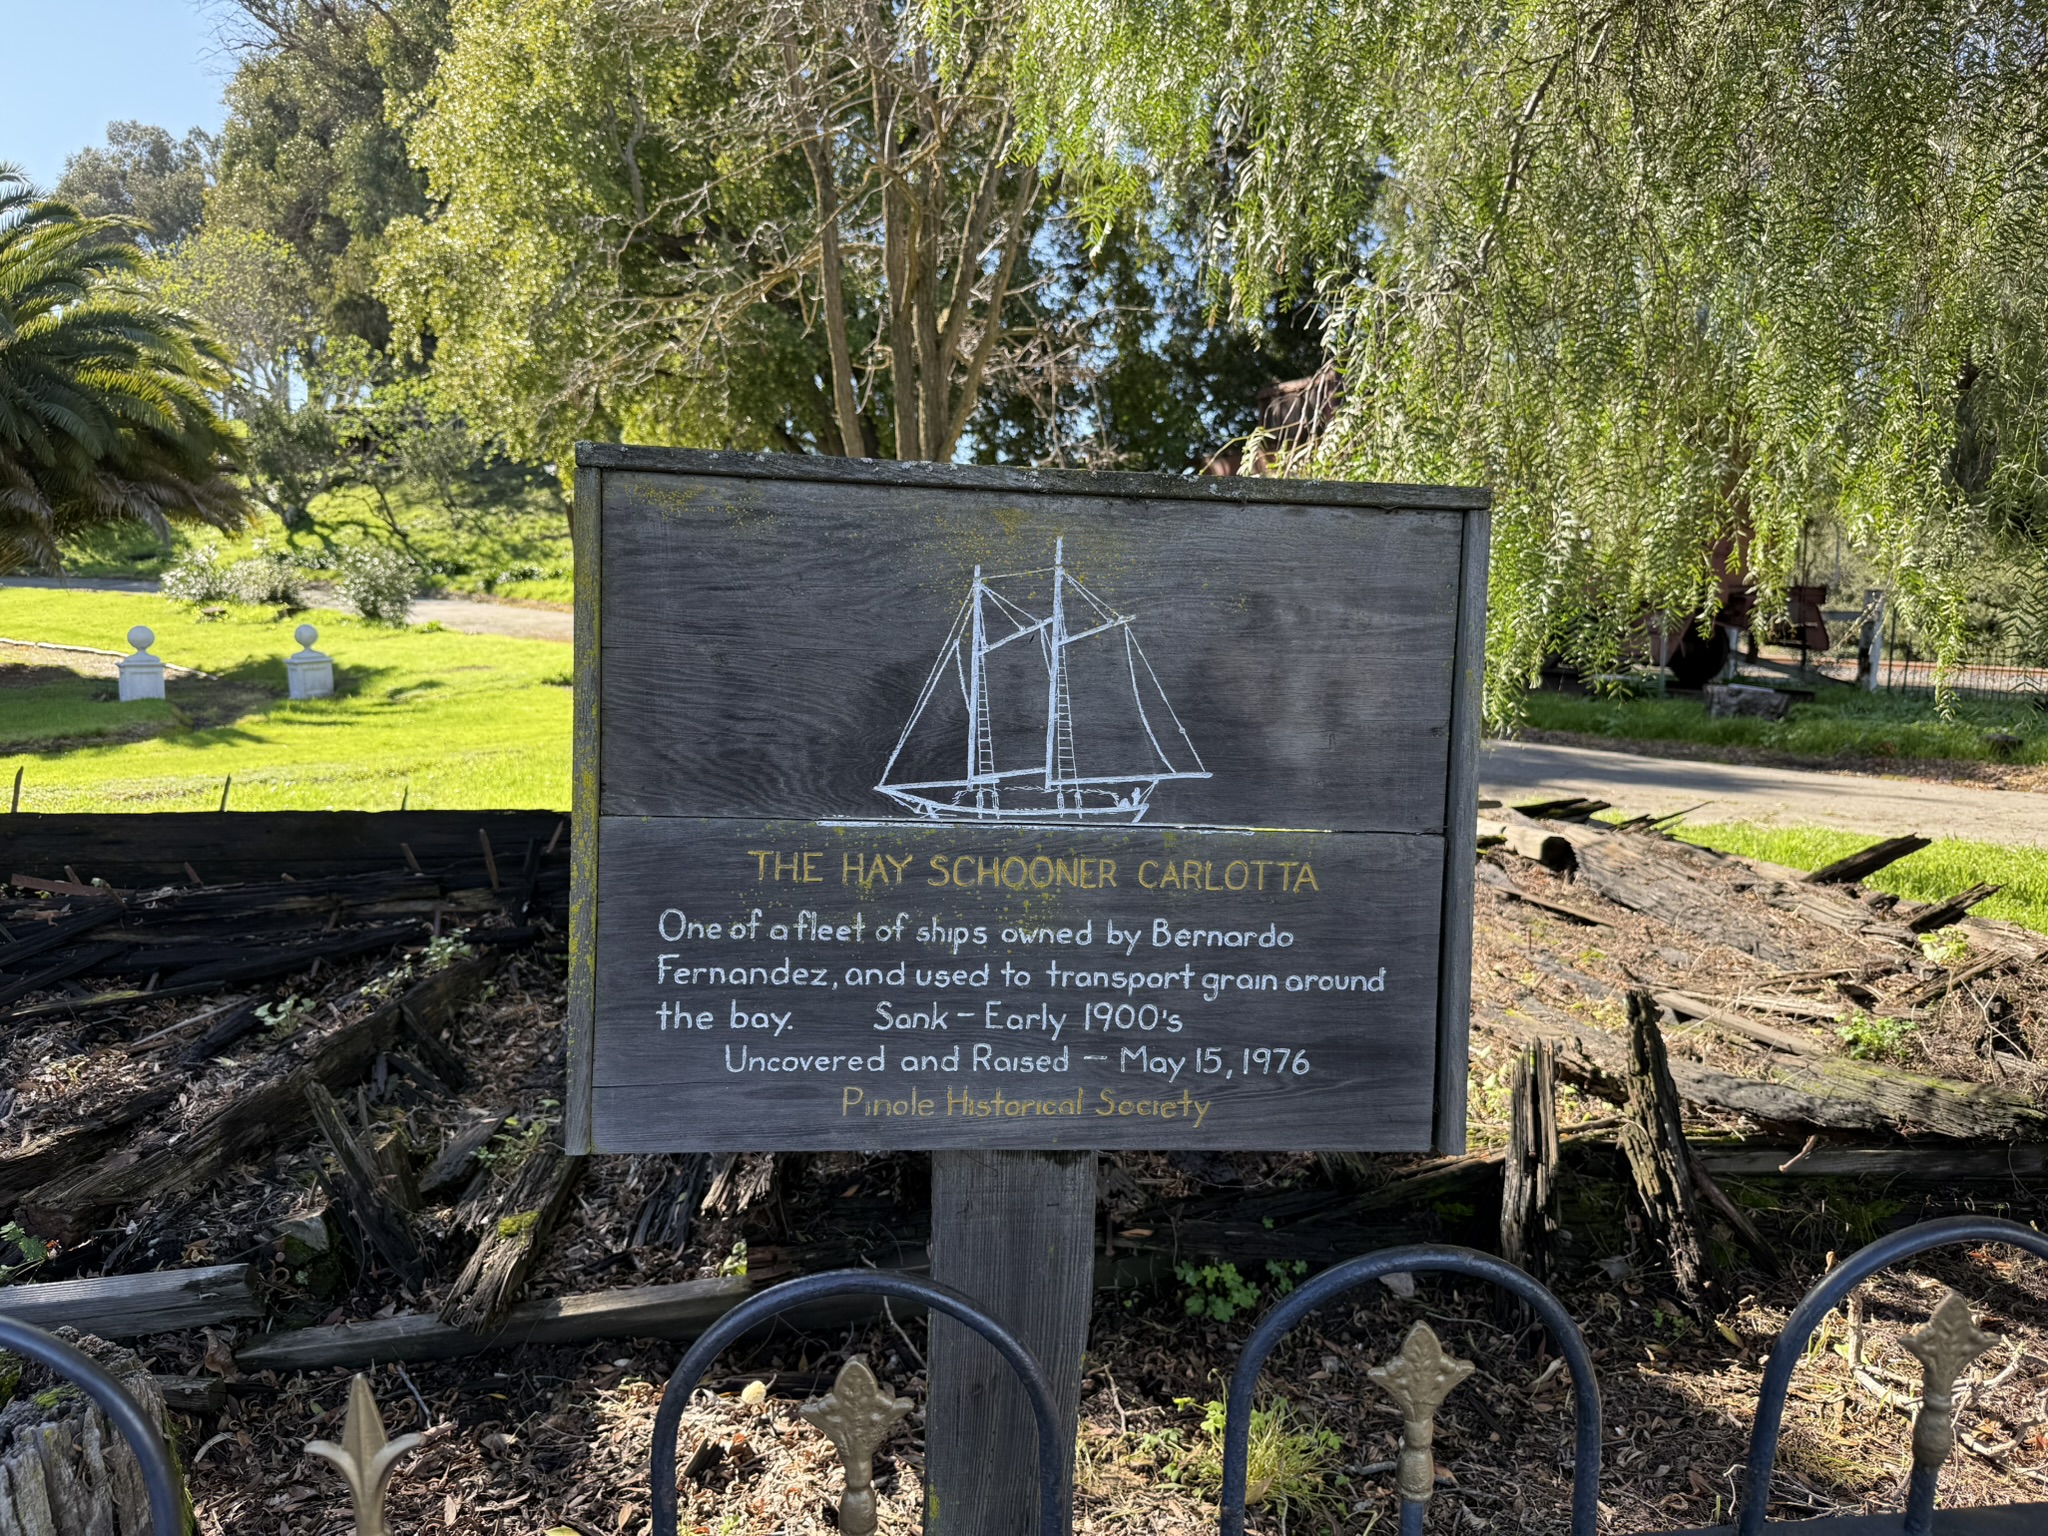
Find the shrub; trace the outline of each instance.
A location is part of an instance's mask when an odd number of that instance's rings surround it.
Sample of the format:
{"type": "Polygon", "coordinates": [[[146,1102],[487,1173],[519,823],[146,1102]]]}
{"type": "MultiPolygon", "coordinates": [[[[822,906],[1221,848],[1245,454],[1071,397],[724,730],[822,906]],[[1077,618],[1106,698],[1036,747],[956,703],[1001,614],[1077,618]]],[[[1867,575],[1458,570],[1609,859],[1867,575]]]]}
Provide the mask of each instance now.
{"type": "Polygon", "coordinates": [[[338,586],[342,595],[362,617],[373,622],[397,625],[405,623],[419,578],[417,567],[402,554],[380,545],[362,545],[351,550],[341,559],[338,586]]]}
{"type": "Polygon", "coordinates": [[[218,546],[207,545],[190,549],[167,567],[161,580],[161,594],[174,600],[194,604],[235,600],[236,596],[231,583],[231,567],[222,560],[218,546]]]}
{"type": "Polygon", "coordinates": [[[233,600],[250,605],[276,605],[295,610],[303,606],[303,575],[292,563],[274,554],[264,554],[237,563],[227,570],[227,580],[233,600]]]}

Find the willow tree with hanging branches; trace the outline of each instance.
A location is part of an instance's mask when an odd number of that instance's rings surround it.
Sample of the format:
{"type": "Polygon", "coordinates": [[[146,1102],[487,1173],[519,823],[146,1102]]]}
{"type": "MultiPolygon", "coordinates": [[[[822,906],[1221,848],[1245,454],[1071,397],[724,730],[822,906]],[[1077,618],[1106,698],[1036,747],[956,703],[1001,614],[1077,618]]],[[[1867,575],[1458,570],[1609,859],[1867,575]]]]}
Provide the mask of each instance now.
{"type": "Polygon", "coordinates": [[[1305,261],[1319,271],[1344,401],[1310,468],[1353,478],[1487,483],[1496,491],[1489,708],[1501,719],[1545,653],[1610,667],[1650,614],[1697,615],[1712,607],[1717,544],[1751,573],[1766,611],[1783,597],[1803,526],[1832,519],[1885,575],[1921,633],[1958,645],[1962,599],[1986,558],[2040,565],[2047,534],[2043,325],[2048,319],[2048,40],[2037,8],[2010,0],[1929,0],[1890,6],[1731,0],[1682,7],[1622,0],[1033,0],[1018,51],[1027,122],[1108,217],[1154,182],[1221,187],[1213,206],[1238,302],[1253,305],[1305,261]]]}

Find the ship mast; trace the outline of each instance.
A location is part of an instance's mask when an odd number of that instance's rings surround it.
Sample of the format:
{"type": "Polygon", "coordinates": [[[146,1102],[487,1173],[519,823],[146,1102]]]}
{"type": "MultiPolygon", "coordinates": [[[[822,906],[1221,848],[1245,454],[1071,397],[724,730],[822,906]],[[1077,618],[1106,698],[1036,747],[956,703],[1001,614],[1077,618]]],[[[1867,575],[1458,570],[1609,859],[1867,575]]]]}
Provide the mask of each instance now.
{"type": "Polygon", "coordinates": [[[1048,632],[1049,673],[1045,779],[1045,791],[1057,794],[1057,809],[1067,810],[1066,788],[1077,776],[1074,750],[1071,700],[1063,654],[1068,642],[1064,603],[1063,538],[1056,538],[1052,606],[1048,632]]]}
{"type": "Polygon", "coordinates": [[[986,809],[986,763],[991,770],[993,754],[988,721],[985,679],[986,638],[982,600],[983,594],[982,567],[976,565],[969,599],[972,618],[969,688],[969,717],[967,780],[974,787],[976,807],[986,809]],[[984,756],[984,741],[989,749],[984,756]]]}

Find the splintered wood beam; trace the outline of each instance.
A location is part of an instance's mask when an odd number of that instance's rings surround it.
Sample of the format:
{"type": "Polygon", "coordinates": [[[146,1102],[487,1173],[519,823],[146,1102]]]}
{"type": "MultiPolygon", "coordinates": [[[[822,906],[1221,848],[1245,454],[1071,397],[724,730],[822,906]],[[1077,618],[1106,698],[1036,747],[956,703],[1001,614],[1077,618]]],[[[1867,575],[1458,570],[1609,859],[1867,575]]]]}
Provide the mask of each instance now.
{"type": "Polygon", "coordinates": [[[1905,919],[1905,928],[1915,933],[1927,933],[1954,923],[1981,902],[2003,888],[1997,884],[1981,883],[1942,901],[1925,907],[1912,916],[1905,919]]]}
{"type": "Polygon", "coordinates": [[[354,1134],[332,1093],[321,1083],[307,1083],[304,1098],[319,1131],[335,1157],[336,1171],[319,1170],[318,1177],[331,1203],[351,1221],[366,1242],[408,1288],[416,1292],[424,1287],[425,1263],[409,1222],[397,1180],[389,1176],[374,1151],[354,1134]]]}
{"type": "Polygon", "coordinates": [[[490,1331],[520,1297],[526,1278],[585,1170],[587,1158],[565,1155],[551,1139],[534,1146],[486,1220],[479,1242],[441,1307],[439,1317],[445,1324],[475,1332],[490,1331]]]}
{"type": "Polygon", "coordinates": [[[307,1128],[305,1089],[310,1082],[335,1087],[358,1080],[395,1038],[403,1008],[410,1008],[415,1017],[440,1020],[465,1003],[497,968],[498,956],[488,954],[454,964],[420,982],[403,996],[330,1031],[289,1043],[277,1058],[276,1070],[228,1099],[173,1141],[164,1126],[153,1126],[124,1146],[61,1172],[23,1197],[19,1218],[36,1234],[63,1241],[76,1241],[102,1215],[119,1206],[203,1184],[238,1159],[285,1136],[303,1136],[307,1128]]]}
{"type": "Polygon", "coordinates": [[[505,1126],[510,1110],[485,1111],[467,1127],[451,1136],[418,1181],[420,1196],[432,1203],[445,1196],[459,1193],[481,1166],[475,1155],[505,1126]]]}
{"type": "Polygon", "coordinates": [[[1802,878],[1806,884],[1842,884],[1856,882],[1897,861],[1930,845],[1932,839],[1914,835],[1886,839],[1810,872],[1802,878]]]}
{"type": "Polygon", "coordinates": [[[1667,1051],[1657,1024],[1657,1005],[1647,992],[1631,991],[1626,1002],[1630,1028],[1625,1076],[1626,1115],[1617,1139],[1629,1165],[1643,1210],[1664,1242],[1678,1292],[1691,1305],[1698,1306],[1704,1298],[1708,1249],[1695,1195],[1690,1150],[1684,1138],[1679,1094],[1672,1077],[1667,1051]]]}
{"type": "MultiPolygon", "coordinates": [[[[1908,1136],[1939,1135],[1965,1141],[2048,1141],[2048,1114],[2034,1098],[1987,1084],[1945,1079],[1845,1057],[1771,1054],[1765,1058],[1765,1078],[1742,1076],[1681,1058],[1667,1064],[1681,1098],[1690,1104],[1739,1113],[1764,1123],[1819,1129],[1882,1131],[1908,1136]]],[[[1536,998],[1525,996],[1510,1010],[1487,1010],[1487,1023],[1516,1039],[1549,1038],[1556,1042],[1558,1075],[1610,1102],[1627,1101],[1628,1043],[1613,1032],[1586,1025],[1536,998]]]]}
{"type": "Polygon", "coordinates": [[[1475,823],[1479,842],[1504,845],[1509,851],[1552,870],[1566,872],[1575,868],[1577,860],[1572,840],[1554,830],[1511,820],[1499,820],[1482,817],[1475,823]]]}
{"type": "Polygon", "coordinates": [[[248,1263],[233,1264],[64,1281],[8,1285],[1,1311],[11,1318],[49,1331],[68,1326],[104,1338],[124,1338],[203,1327],[263,1315],[254,1292],[248,1263]]]}

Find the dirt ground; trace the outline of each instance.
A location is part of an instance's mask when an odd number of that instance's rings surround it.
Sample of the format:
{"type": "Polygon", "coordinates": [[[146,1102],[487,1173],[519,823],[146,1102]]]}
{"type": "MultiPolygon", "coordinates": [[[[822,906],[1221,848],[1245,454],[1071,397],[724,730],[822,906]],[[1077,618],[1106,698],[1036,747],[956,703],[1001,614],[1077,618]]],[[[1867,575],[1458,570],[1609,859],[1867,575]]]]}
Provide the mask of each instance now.
{"type": "MultiPolygon", "coordinates": [[[[1785,1266],[1770,1277],[1717,1228],[1715,1281],[1703,1307],[1686,1306],[1619,1173],[1612,1106],[1567,1088],[1560,1099],[1565,1152],[1556,1289],[1595,1347],[1604,1411],[1602,1529],[1634,1534],[1730,1519],[1760,1368],[1795,1300],[1834,1257],[1918,1217],[1959,1211],[2041,1218],[2042,1192],[2015,1184],[1777,1177],[1727,1181],[1785,1266]]],[[[1497,1174],[1376,1209],[1370,1195],[1428,1160],[1167,1154],[1104,1158],[1106,1225],[1121,1249],[1163,1253],[1157,1284],[1097,1293],[1077,1459],[1077,1529],[1106,1536],[1213,1531],[1220,1442],[1210,1413],[1258,1313],[1317,1263],[1173,1250],[1176,1223],[1217,1211],[1326,1212],[1277,1226],[1268,1249],[1328,1247],[1352,1200],[1384,1234],[1492,1244],[1497,1174]]],[[[1350,1536],[1391,1527],[1398,1412],[1366,1375],[1421,1320],[1478,1368],[1437,1419],[1440,1480],[1430,1531],[1558,1532],[1566,1521],[1573,1404],[1554,1350],[1480,1288],[1422,1279],[1400,1293],[1377,1282],[1309,1320],[1270,1361],[1259,1398],[1270,1409],[1253,1530],[1350,1536]]],[[[584,1347],[526,1348],[370,1372],[390,1431],[425,1435],[395,1481],[393,1531],[630,1536],[647,1529],[649,1437],[661,1383],[682,1351],[674,1343],[612,1340],[584,1347]]],[[[1945,1503],[2048,1500],[2048,1265],[1992,1248],[1936,1255],[1867,1286],[1861,1381],[1841,1354],[1847,1322],[1838,1312],[1796,1373],[1772,1502],[1777,1517],[1895,1508],[1903,1492],[1916,1364],[1898,1344],[1953,1286],[2001,1342],[1972,1369],[1942,1490],[1945,1503]]],[[[1507,1077],[1528,1019],[1557,1014],[1600,1029],[1620,1027],[1622,988],[1639,982],[1727,995],[1762,986],[1885,1013],[1938,967],[1919,957],[1876,975],[1867,942],[1767,909],[1780,937],[1805,957],[1797,974],[1640,917],[1532,864],[1512,862],[1513,883],[1603,920],[1588,926],[1481,885],[1476,931],[1472,1135],[1479,1150],[1505,1139],[1507,1077]]],[[[917,1155],[782,1157],[765,1192],[746,1203],[735,1179],[679,1244],[646,1241],[650,1204],[673,1196],[680,1158],[595,1158],[528,1289],[538,1295],[862,1261],[884,1266],[922,1259],[928,1167],[917,1155]]],[[[743,1536],[834,1531],[840,1480],[830,1449],[796,1412],[857,1354],[893,1389],[922,1402],[924,1323],[909,1317],[812,1337],[786,1335],[728,1357],[684,1423],[685,1531],[743,1536]]],[[[446,1206],[424,1216],[433,1274],[423,1297],[345,1247],[310,1263],[277,1240],[283,1223],[320,1207],[315,1142],[291,1140],[207,1186],[131,1209],[58,1254],[36,1279],[249,1259],[258,1265],[271,1328],[429,1308],[461,1265],[446,1206]]],[[[159,1373],[226,1377],[225,1406],[173,1419],[206,1536],[310,1536],[349,1529],[338,1477],[302,1452],[309,1438],[339,1439],[350,1371],[239,1374],[232,1357],[252,1329],[143,1339],[137,1347],[159,1373]]],[[[356,1094],[355,1112],[429,1150],[481,1108],[545,1124],[562,1099],[563,958],[545,946],[518,952],[447,1035],[475,1079],[459,1096],[381,1069],[356,1094]]],[[[0,1052],[0,1082],[12,1087],[0,1141],[51,1135],[144,1080],[153,1054],[136,1043],[193,1012],[190,999],[81,1027],[56,1017],[15,1029],[0,1052]]],[[[2036,1060],[2048,1058],[2048,976],[2032,965],[1952,989],[1899,1047],[1901,1067],[2039,1091],[2036,1060]]],[[[922,1498],[921,1413],[913,1411],[886,1445],[877,1466],[883,1532],[915,1531],[922,1498]]],[[[1669,1030],[1671,1052],[1739,1073],[1755,1053],[1741,1038],[1691,1026],[1669,1030]]],[[[268,1045],[257,1037],[196,1077],[165,1123],[194,1112],[268,1045]]],[[[301,991],[341,1014],[390,959],[333,968],[301,991]]],[[[1710,1112],[1687,1119],[1695,1143],[1766,1138],[1771,1128],[1710,1112]]],[[[1707,870],[1738,898],[1743,869],[1728,861],[1707,870]]]]}

